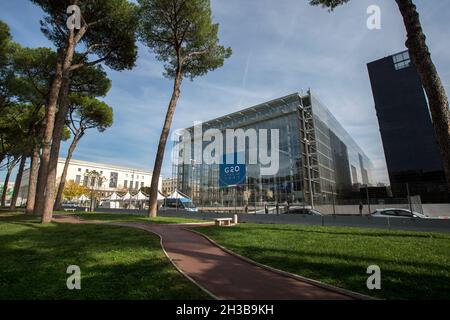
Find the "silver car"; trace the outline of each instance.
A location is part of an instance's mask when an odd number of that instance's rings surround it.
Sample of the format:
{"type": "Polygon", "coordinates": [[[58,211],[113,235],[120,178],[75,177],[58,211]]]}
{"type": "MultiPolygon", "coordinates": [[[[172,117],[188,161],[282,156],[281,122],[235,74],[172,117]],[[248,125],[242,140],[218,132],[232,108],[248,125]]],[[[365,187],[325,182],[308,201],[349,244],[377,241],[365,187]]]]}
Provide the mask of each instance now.
{"type": "Polygon", "coordinates": [[[386,209],[378,209],[371,213],[372,218],[373,217],[398,218],[419,218],[424,219],[429,218],[429,217],[421,213],[420,213],[406,209],[394,208],[388,208],[386,209]]]}
{"type": "Polygon", "coordinates": [[[287,211],[283,213],[290,214],[296,214],[309,215],[318,216],[322,216],[322,213],[314,209],[302,207],[290,207],[288,211],[287,211]]]}

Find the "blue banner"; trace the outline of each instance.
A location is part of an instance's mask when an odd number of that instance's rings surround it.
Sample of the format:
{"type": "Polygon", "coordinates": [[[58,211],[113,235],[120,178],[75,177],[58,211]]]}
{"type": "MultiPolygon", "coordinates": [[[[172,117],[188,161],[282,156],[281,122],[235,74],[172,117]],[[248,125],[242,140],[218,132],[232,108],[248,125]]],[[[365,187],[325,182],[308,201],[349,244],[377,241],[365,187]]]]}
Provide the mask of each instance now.
{"type": "Polygon", "coordinates": [[[226,155],[224,155],[223,164],[220,164],[219,173],[219,183],[220,187],[238,186],[239,185],[245,184],[246,180],[246,164],[237,164],[237,154],[234,154],[234,161],[231,163],[226,163],[226,155]]]}

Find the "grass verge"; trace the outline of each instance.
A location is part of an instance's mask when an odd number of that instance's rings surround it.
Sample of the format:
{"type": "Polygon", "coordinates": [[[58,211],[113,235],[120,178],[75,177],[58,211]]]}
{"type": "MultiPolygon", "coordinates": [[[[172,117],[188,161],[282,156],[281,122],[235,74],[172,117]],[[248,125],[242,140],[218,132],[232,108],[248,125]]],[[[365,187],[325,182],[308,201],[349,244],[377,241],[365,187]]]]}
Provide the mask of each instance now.
{"type": "Polygon", "coordinates": [[[450,234],[429,233],[343,227],[319,227],[292,225],[241,224],[231,228],[203,227],[196,229],[230,250],[263,264],[326,283],[376,297],[391,299],[450,299],[450,234]],[[381,269],[381,290],[368,290],[366,284],[368,276],[366,272],[369,265],[378,265],[381,269]]]}
{"type": "Polygon", "coordinates": [[[7,299],[185,299],[208,299],[207,295],[178,272],[166,257],[161,249],[159,237],[141,230],[101,225],[81,225],[57,224],[41,225],[36,218],[10,213],[0,214],[0,300],[7,299]],[[78,265],[81,269],[81,290],[68,290],[65,283],[70,275],[66,273],[68,265],[78,265]]]}
{"type": "Polygon", "coordinates": [[[163,217],[159,216],[155,218],[151,218],[147,216],[142,215],[138,215],[115,213],[88,213],[79,211],[72,213],[58,211],[53,214],[73,215],[79,217],[80,219],[87,220],[113,221],[118,222],[139,222],[156,223],[163,224],[186,223],[193,223],[206,222],[205,220],[193,219],[180,218],[172,217],[163,217]]]}

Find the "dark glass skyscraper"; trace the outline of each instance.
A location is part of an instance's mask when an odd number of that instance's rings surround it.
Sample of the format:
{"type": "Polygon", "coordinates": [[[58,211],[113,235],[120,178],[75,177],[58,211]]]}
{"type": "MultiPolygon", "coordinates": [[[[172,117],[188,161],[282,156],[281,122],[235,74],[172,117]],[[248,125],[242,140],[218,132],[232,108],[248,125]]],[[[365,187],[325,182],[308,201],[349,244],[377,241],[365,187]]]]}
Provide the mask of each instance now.
{"type": "Polygon", "coordinates": [[[397,197],[404,197],[407,193],[407,185],[411,195],[420,195],[423,202],[445,202],[450,200],[444,174],[442,161],[434,131],[426,98],[418,73],[411,61],[408,52],[406,51],[377,60],[368,64],[368,69],[386,160],[393,195],[397,197]]]}

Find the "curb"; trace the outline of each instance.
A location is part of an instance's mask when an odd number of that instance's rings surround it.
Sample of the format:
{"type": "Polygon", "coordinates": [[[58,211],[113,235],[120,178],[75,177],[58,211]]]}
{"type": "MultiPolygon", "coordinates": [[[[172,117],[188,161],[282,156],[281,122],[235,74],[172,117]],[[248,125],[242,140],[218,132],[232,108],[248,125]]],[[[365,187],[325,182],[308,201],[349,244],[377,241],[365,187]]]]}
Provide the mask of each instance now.
{"type": "Polygon", "coordinates": [[[191,232],[201,236],[217,247],[226,252],[248,263],[253,264],[264,269],[271,271],[278,274],[292,278],[296,280],[302,281],[321,288],[325,289],[353,298],[360,300],[382,300],[377,298],[355,292],[345,289],[326,284],[316,280],[314,280],[291,273],[268,266],[255,261],[240,255],[224,247],[200,232],[192,230],[193,229],[183,228],[184,229],[191,232]]]}

